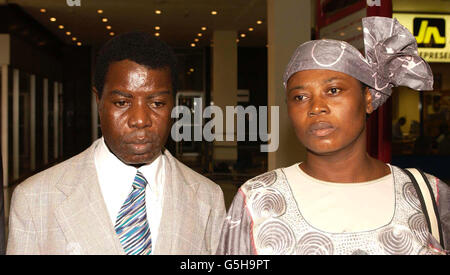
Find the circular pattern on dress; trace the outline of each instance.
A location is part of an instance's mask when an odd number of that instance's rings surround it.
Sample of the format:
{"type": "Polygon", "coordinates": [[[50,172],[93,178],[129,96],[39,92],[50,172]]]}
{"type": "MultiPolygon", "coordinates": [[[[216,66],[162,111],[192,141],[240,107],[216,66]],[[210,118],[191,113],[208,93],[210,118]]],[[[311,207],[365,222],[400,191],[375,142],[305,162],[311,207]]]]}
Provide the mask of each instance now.
{"type": "Polygon", "coordinates": [[[298,241],[296,251],[296,255],[332,255],[334,252],[334,246],[330,238],[320,233],[316,232],[309,232],[302,236],[302,238],[298,241]]]}
{"type": "Polygon", "coordinates": [[[424,215],[421,213],[416,213],[408,219],[408,224],[415,236],[421,244],[426,245],[428,242],[428,236],[429,232],[428,231],[428,227],[426,223],[424,215]]]}
{"type": "Polygon", "coordinates": [[[382,245],[385,251],[390,254],[395,255],[407,255],[412,253],[413,247],[413,236],[409,231],[393,227],[388,227],[379,233],[378,238],[379,241],[382,245]]]}
{"type": "Polygon", "coordinates": [[[418,196],[414,187],[412,183],[410,182],[408,183],[407,183],[403,186],[402,193],[404,198],[409,205],[415,209],[420,211],[421,210],[421,206],[418,196]]]}
{"type": "Polygon", "coordinates": [[[279,219],[271,219],[264,223],[260,226],[255,240],[255,244],[258,250],[258,254],[269,255],[284,255],[291,254],[295,244],[295,239],[294,234],[290,227],[279,219]]]}
{"type": "Polygon", "coordinates": [[[355,250],[351,255],[368,255],[368,253],[363,250],[359,249],[355,250]]]}
{"type": "Polygon", "coordinates": [[[251,195],[250,200],[250,204],[252,211],[257,218],[263,218],[278,217],[284,214],[286,210],[286,202],[284,197],[278,190],[271,188],[263,188],[256,191],[251,195]]]}
{"type": "Polygon", "coordinates": [[[275,170],[274,171],[268,172],[256,177],[250,180],[251,184],[251,189],[255,189],[263,187],[268,187],[272,185],[276,181],[277,177],[275,170]]]}

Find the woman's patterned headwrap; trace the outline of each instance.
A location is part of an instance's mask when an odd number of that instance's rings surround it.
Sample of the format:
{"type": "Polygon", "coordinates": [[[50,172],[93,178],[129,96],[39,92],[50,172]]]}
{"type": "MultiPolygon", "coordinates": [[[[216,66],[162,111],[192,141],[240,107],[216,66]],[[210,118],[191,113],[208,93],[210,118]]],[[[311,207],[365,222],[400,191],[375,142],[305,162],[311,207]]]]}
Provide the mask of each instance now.
{"type": "Polygon", "coordinates": [[[365,57],[355,48],[346,42],[326,39],[309,41],[299,46],[294,53],[288,65],[283,78],[285,88],[290,77],[296,72],[313,69],[326,69],[345,73],[368,85],[372,96],[372,104],[375,110],[386,101],[392,92],[392,87],[399,86],[406,86],[419,91],[433,89],[433,77],[430,67],[418,54],[416,41],[413,35],[395,19],[383,17],[369,17],[361,19],[364,31],[365,57]]]}

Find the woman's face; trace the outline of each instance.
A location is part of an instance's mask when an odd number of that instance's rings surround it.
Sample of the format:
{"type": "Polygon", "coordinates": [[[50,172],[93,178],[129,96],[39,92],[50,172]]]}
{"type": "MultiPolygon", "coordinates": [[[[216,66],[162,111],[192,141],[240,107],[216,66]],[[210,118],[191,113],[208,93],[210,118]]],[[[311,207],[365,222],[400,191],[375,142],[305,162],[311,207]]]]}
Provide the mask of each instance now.
{"type": "Polygon", "coordinates": [[[288,113],[294,127],[296,134],[299,139],[310,152],[321,155],[329,155],[349,147],[359,141],[365,142],[365,133],[366,113],[370,113],[374,110],[371,105],[371,96],[369,90],[362,91],[360,82],[354,78],[346,74],[328,70],[306,70],[294,74],[289,80],[287,84],[287,97],[288,113]]]}

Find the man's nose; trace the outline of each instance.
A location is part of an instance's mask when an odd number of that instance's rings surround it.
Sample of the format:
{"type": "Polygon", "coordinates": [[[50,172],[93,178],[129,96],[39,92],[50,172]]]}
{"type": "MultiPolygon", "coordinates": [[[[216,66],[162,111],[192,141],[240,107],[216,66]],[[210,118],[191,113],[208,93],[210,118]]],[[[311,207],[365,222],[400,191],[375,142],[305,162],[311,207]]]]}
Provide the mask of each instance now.
{"type": "Polygon", "coordinates": [[[151,115],[151,111],[147,104],[141,103],[137,103],[129,110],[130,114],[128,122],[130,128],[143,128],[150,127],[152,126],[151,115]]]}

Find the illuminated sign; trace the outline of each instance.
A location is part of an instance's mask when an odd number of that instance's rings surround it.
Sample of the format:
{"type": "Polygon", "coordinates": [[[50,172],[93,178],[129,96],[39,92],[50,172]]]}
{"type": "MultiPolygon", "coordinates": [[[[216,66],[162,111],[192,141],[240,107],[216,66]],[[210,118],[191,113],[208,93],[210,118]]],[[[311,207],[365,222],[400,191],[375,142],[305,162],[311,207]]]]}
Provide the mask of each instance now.
{"type": "Polygon", "coordinates": [[[420,56],[428,62],[433,62],[446,63],[450,62],[450,15],[426,14],[394,13],[393,17],[397,19],[400,23],[410,30],[416,39],[418,46],[420,56]]]}

